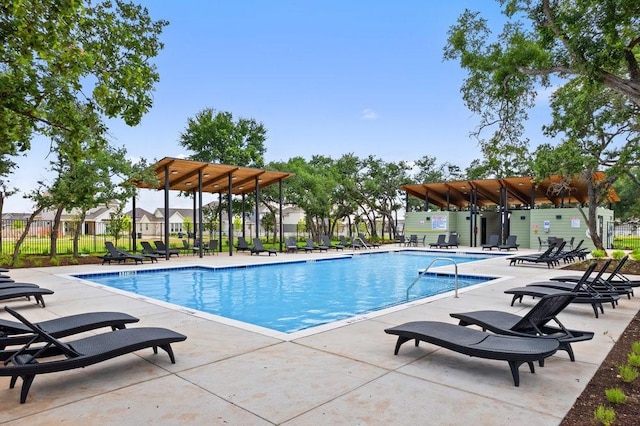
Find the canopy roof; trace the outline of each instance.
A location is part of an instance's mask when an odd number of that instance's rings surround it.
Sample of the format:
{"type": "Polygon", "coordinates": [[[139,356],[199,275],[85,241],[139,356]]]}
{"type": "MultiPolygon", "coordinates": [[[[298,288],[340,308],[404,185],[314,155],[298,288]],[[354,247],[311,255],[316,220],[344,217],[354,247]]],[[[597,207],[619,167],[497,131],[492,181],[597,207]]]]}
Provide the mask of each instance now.
{"type": "Polygon", "coordinates": [[[170,190],[190,192],[198,189],[198,173],[201,172],[202,180],[202,191],[210,193],[227,193],[229,189],[229,176],[233,177],[231,184],[233,194],[240,195],[254,192],[257,186],[260,189],[288,178],[293,175],[288,173],[264,170],[260,169],[211,163],[175,158],[165,157],[152,166],[159,183],[157,187],[152,187],[143,183],[138,184],[139,188],[164,190],[166,182],[165,176],[168,176],[170,190]]]}
{"type": "MultiPolygon", "coordinates": [[[[481,207],[501,204],[500,197],[500,192],[503,187],[506,191],[508,199],[506,205],[527,205],[538,204],[552,204],[556,205],[572,203],[586,204],[588,200],[587,182],[583,179],[575,179],[571,181],[570,190],[563,195],[553,193],[549,190],[554,183],[562,182],[562,176],[556,175],[535,184],[533,177],[519,177],[465,181],[431,183],[406,185],[401,187],[409,194],[422,199],[428,198],[428,202],[441,208],[456,207],[462,209],[470,206],[470,195],[472,188],[477,191],[477,205],[481,207]]],[[[606,198],[606,202],[617,202],[621,200],[618,195],[612,187],[606,198]]],[[[595,181],[602,181],[606,176],[601,172],[596,172],[593,176],[595,181]]]]}

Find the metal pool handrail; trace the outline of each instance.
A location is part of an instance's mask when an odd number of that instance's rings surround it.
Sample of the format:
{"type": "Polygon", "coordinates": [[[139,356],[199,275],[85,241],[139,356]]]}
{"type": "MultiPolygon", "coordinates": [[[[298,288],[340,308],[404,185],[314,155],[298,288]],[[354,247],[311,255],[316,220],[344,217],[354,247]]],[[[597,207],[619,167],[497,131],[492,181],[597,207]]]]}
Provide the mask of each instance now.
{"type": "Polygon", "coordinates": [[[452,258],[438,257],[433,259],[429,265],[423,270],[418,272],[418,276],[409,286],[406,291],[406,299],[409,300],[409,291],[420,279],[436,261],[443,260],[449,261],[453,263],[455,268],[455,298],[458,298],[458,269],[457,262],[452,258]]]}

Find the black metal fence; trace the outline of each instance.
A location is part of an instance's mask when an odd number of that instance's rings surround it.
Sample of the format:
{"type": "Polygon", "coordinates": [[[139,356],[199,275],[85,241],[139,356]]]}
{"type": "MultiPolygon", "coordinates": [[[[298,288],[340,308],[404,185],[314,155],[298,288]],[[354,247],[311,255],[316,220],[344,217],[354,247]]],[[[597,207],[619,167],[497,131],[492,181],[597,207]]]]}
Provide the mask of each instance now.
{"type": "Polygon", "coordinates": [[[640,248],[640,225],[631,223],[620,224],[608,223],[607,228],[607,239],[605,243],[608,248],[630,250],[640,248]]]}

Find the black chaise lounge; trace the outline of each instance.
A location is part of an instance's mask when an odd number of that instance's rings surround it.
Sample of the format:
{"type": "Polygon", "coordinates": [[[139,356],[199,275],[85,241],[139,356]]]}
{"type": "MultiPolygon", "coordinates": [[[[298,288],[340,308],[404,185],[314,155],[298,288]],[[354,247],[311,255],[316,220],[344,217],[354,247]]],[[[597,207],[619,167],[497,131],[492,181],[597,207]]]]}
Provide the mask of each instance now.
{"type": "MultiPolygon", "coordinates": [[[[358,236],[362,244],[367,248],[371,247],[375,248],[379,248],[381,244],[367,240],[364,234],[360,232],[358,236]]],[[[417,239],[416,241],[416,246],[417,244],[417,239]]]]}
{"type": "Polygon", "coordinates": [[[53,291],[45,288],[37,287],[16,287],[14,288],[0,289],[0,300],[16,299],[17,298],[26,297],[29,301],[31,296],[34,298],[36,303],[40,305],[44,308],[45,304],[43,297],[45,295],[49,295],[54,293],[53,291]]]}
{"type": "Polygon", "coordinates": [[[499,248],[499,235],[495,234],[491,234],[489,238],[487,242],[488,243],[482,244],[482,250],[489,249],[490,251],[494,248],[499,248]]]}
{"type": "Polygon", "coordinates": [[[519,386],[519,366],[524,363],[528,363],[531,373],[535,372],[533,361],[538,361],[542,366],[545,358],[554,354],[559,349],[559,342],[555,339],[543,339],[531,337],[501,336],[478,330],[447,323],[427,321],[416,321],[385,329],[386,333],[398,336],[394,354],[398,354],[400,346],[409,340],[415,340],[416,346],[423,341],[470,356],[488,359],[508,361],[515,386],[519,386]]]}
{"type": "Polygon", "coordinates": [[[567,281],[560,279],[563,277],[552,277],[550,281],[532,283],[528,286],[537,286],[553,288],[568,291],[572,291],[575,287],[576,283],[582,283],[581,291],[593,291],[599,293],[609,294],[626,295],[630,299],[633,292],[632,288],[628,286],[614,286],[602,278],[604,273],[610,265],[613,259],[608,259],[599,270],[594,277],[583,275],[577,280],[572,279],[567,281]]]}
{"type": "Polygon", "coordinates": [[[168,248],[162,240],[155,240],[154,243],[156,247],[156,253],[160,255],[161,256],[165,256],[165,258],[168,252],[169,257],[175,255],[179,257],[180,251],[179,249],[174,249],[168,248]]]}
{"type": "MultiPolygon", "coordinates": [[[[629,280],[629,279],[620,273],[622,269],[629,259],[629,255],[627,255],[621,258],[616,266],[606,278],[601,274],[593,278],[588,279],[588,283],[597,289],[603,289],[607,288],[612,291],[621,290],[629,291],[632,296],[633,294],[633,287],[638,287],[640,283],[629,280]]],[[[583,277],[580,275],[564,275],[551,278],[552,281],[569,282],[576,282],[583,277]]],[[[601,269],[602,273],[606,272],[604,266],[609,266],[610,262],[606,262],[601,269]]]]}
{"type": "Polygon", "coordinates": [[[185,340],[186,336],[164,328],[134,328],[122,329],[66,342],[62,342],[30,322],[12,309],[5,307],[7,311],[19,320],[34,332],[33,343],[43,341],[44,345],[32,349],[30,343],[15,351],[1,351],[0,356],[5,365],[0,370],[0,376],[11,376],[10,388],[14,388],[18,378],[22,378],[23,382],[20,395],[20,403],[24,403],[35,376],[39,374],[59,372],[88,366],[142,349],[152,348],[156,354],[158,346],[167,352],[172,363],[176,363],[171,344],[185,340]],[[50,360],[45,359],[54,356],[62,356],[65,358],[50,360]]]}
{"type": "MultiPolygon", "coordinates": [[[[109,327],[113,330],[126,328],[126,324],[136,323],[139,319],[124,313],[116,312],[91,312],[56,318],[50,320],[40,322],[33,324],[42,330],[57,338],[64,337],[104,327],[109,327]]],[[[23,345],[29,342],[33,338],[32,329],[21,322],[11,321],[0,318],[0,350],[8,346],[23,345]]]]}
{"type": "Polygon", "coordinates": [[[323,245],[329,248],[330,249],[335,249],[336,251],[344,249],[344,245],[340,244],[334,245],[328,235],[322,235],[322,239],[323,245]]]}
{"type": "Polygon", "coordinates": [[[509,251],[513,248],[517,250],[518,250],[519,244],[517,244],[517,235],[509,235],[505,244],[499,245],[498,248],[500,250],[505,250],[509,251]]]}
{"type": "Polygon", "coordinates": [[[143,263],[144,256],[135,255],[121,251],[115,247],[113,243],[109,241],[105,241],[105,246],[107,250],[108,254],[100,257],[103,264],[108,263],[109,265],[113,261],[120,263],[125,262],[128,260],[132,260],[136,263],[143,263]]]}
{"type": "Polygon", "coordinates": [[[439,246],[439,247],[444,248],[450,248],[454,247],[458,248],[458,238],[457,234],[451,234],[448,239],[446,243],[439,246]]]}
{"type": "MultiPolygon", "coordinates": [[[[590,304],[597,319],[599,316],[598,309],[604,314],[603,303],[611,303],[613,309],[620,296],[616,294],[612,294],[600,293],[587,287],[586,292],[582,282],[577,282],[571,292],[577,296],[570,303],[574,303],[590,304]]],[[[505,291],[505,293],[513,295],[511,307],[518,299],[521,303],[524,296],[541,297],[551,294],[565,293],[567,291],[546,287],[529,285],[531,286],[527,286],[514,288],[505,291]]],[[[584,275],[588,276],[592,273],[596,266],[595,262],[587,268],[584,275]]]]}
{"type": "Polygon", "coordinates": [[[235,245],[236,251],[249,251],[252,249],[251,248],[244,237],[238,237],[238,242],[236,246],[235,245]]]}
{"type": "Polygon", "coordinates": [[[288,237],[285,242],[285,248],[287,253],[293,253],[297,252],[299,248],[296,240],[295,237],[288,237]]]}
{"type": "Polygon", "coordinates": [[[305,254],[307,252],[311,252],[315,250],[319,250],[320,252],[324,251],[328,251],[328,247],[323,245],[316,245],[310,238],[306,238],[305,240],[307,245],[302,247],[301,248],[305,250],[305,254]]]}
{"type": "Polygon", "coordinates": [[[512,266],[523,263],[546,264],[549,269],[554,265],[555,260],[553,256],[553,251],[557,248],[554,246],[550,246],[552,247],[547,248],[543,253],[534,255],[530,255],[514,256],[509,258],[510,266],[512,266]]]}
{"type": "Polygon", "coordinates": [[[253,241],[254,246],[250,249],[250,255],[254,254],[258,255],[261,253],[268,253],[269,255],[273,254],[277,256],[277,250],[275,249],[268,249],[264,248],[260,239],[258,238],[254,238],[253,241]]]}
{"type": "Polygon", "coordinates": [[[429,246],[431,248],[438,248],[446,246],[446,235],[444,234],[439,234],[437,238],[436,242],[430,243],[429,246]]]}
{"type": "Polygon", "coordinates": [[[465,326],[474,325],[481,327],[484,331],[488,330],[495,333],[503,335],[557,339],[560,344],[559,349],[567,352],[572,362],[576,360],[570,343],[589,340],[594,337],[594,332],[567,329],[558,319],[557,315],[575,298],[574,294],[567,292],[544,296],[523,316],[501,311],[487,310],[462,313],[453,313],[449,315],[459,320],[459,325],[465,326]],[[548,325],[552,320],[556,325],[548,325]]]}

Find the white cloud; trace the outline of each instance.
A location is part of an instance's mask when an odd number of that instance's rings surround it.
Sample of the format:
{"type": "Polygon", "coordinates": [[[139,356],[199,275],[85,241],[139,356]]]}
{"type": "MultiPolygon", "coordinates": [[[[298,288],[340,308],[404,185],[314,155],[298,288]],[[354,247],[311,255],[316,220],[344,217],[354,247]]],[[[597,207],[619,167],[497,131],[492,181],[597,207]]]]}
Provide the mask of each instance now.
{"type": "Polygon", "coordinates": [[[378,118],[378,116],[376,112],[371,109],[367,108],[361,112],[361,115],[362,119],[367,120],[374,120],[378,118]]]}

